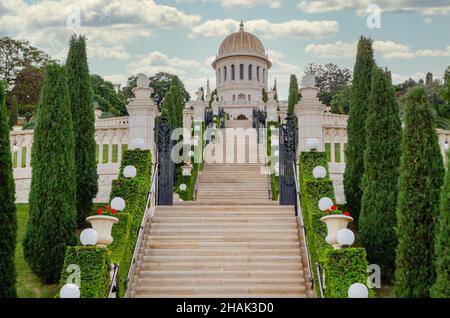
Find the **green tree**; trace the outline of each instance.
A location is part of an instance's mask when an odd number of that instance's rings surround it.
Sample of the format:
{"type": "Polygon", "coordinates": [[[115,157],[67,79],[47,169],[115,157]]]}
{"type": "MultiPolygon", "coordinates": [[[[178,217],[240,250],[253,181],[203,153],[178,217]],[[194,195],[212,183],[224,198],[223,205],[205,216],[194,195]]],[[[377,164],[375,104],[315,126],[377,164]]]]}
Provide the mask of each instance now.
{"type": "Polygon", "coordinates": [[[349,86],[344,89],[336,93],[333,97],[330,104],[331,106],[331,112],[337,114],[343,114],[347,115],[348,114],[350,109],[351,95],[351,86],[349,86]]]}
{"type": "Polygon", "coordinates": [[[31,268],[42,281],[48,283],[58,282],[65,255],[66,246],[75,245],[77,240],[75,235],[76,223],[76,176],[75,153],[75,141],[67,82],[64,68],[56,64],[49,64],[46,68],[43,88],[37,112],[37,123],[34,132],[34,138],[32,152],[32,174],[31,189],[29,197],[29,217],[23,243],[25,256],[31,268]]]}
{"type": "Polygon", "coordinates": [[[17,75],[14,86],[9,94],[9,101],[12,102],[12,96],[16,96],[18,105],[28,105],[31,107],[30,112],[34,112],[37,105],[38,104],[44,76],[44,69],[41,67],[36,67],[30,66],[21,70],[17,75]]]}
{"type": "Polygon", "coordinates": [[[16,95],[11,98],[11,105],[9,113],[9,124],[10,128],[11,128],[16,125],[18,118],[18,107],[16,95]]]}
{"type": "Polygon", "coordinates": [[[15,285],[16,281],[16,275],[14,263],[14,256],[16,244],[16,235],[17,227],[15,201],[15,193],[9,135],[8,113],[6,108],[4,84],[0,80],[0,173],[0,231],[1,235],[0,242],[0,298],[13,297],[17,297],[15,285]]]}
{"type": "Polygon", "coordinates": [[[267,103],[268,99],[268,95],[264,87],[262,90],[262,101],[265,103],[267,103]]]}
{"type": "Polygon", "coordinates": [[[372,40],[364,37],[361,37],[358,43],[356,62],[354,68],[354,75],[352,85],[352,95],[347,128],[348,140],[346,152],[346,168],[344,174],[344,187],[347,205],[356,221],[358,221],[360,211],[362,194],[361,181],[364,171],[364,158],[365,140],[366,136],[365,131],[365,123],[367,112],[367,106],[370,92],[372,69],[375,63],[373,55],[372,40]]]}
{"type": "Polygon", "coordinates": [[[430,297],[430,288],[435,279],[435,270],[433,266],[434,254],[435,221],[438,215],[439,199],[440,191],[443,181],[444,172],[443,161],[438,142],[433,116],[430,110],[425,88],[417,87],[410,90],[407,95],[402,146],[402,153],[398,186],[397,221],[397,230],[398,242],[396,260],[395,283],[395,292],[398,297],[430,297]]]}
{"type": "Polygon", "coordinates": [[[359,231],[362,244],[366,249],[369,262],[380,265],[382,277],[392,280],[395,261],[395,250],[397,243],[395,230],[396,222],[397,188],[401,150],[401,125],[399,110],[391,80],[390,73],[374,66],[372,74],[372,81],[366,121],[366,146],[364,154],[364,174],[362,180],[363,193],[359,223],[359,231]]]}
{"type": "Polygon", "coordinates": [[[436,271],[436,280],[431,290],[431,296],[438,298],[446,298],[450,297],[450,151],[447,151],[446,155],[447,159],[447,172],[445,178],[444,185],[441,191],[439,215],[437,222],[435,241],[435,255],[434,264],[436,271]]]}
{"type": "Polygon", "coordinates": [[[300,98],[299,97],[299,90],[297,78],[294,74],[291,74],[290,79],[289,89],[288,106],[288,114],[292,115],[294,112],[295,105],[297,104],[300,98]]]}
{"type": "Polygon", "coordinates": [[[96,74],[90,74],[90,81],[92,85],[93,98],[93,102],[97,104],[102,111],[106,113],[110,113],[116,116],[124,116],[128,115],[126,104],[121,95],[117,93],[113,83],[105,80],[100,76],[96,74]]]}
{"type": "Polygon", "coordinates": [[[96,195],[98,191],[98,180],[96,158],[96,149],[97,145],[94,136],[95,130],[94,126],[95,118],[93,104],[92,90],[88,66],[86,51],[86,40],[84,36],[79,36],[73,35],[70,40],[70,46],[66,63],[66,69],[73,125],[75,138],[76,182],[77,186],[76,191],[77,204],[76,208],[77,214],[77,222],[79,226],[85,223],[85,218],[90,215],[93,199],[96,195]]]}

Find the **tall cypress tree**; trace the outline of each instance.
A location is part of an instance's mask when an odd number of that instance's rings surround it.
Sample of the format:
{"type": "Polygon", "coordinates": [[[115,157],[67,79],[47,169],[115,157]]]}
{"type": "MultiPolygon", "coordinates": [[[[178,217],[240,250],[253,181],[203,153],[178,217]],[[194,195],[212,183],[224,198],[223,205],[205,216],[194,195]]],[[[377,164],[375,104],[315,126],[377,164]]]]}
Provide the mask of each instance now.
{"type": "Polygon", "coordinates": [[[37,112],[37,119],[32,150],[32,174],[31,189],[29,197],[29,217],[23,243],[25,256],[32,270],[46,283],[56,282],[59,278],[64,259],[66,246],[76,244],[76,176],[74,136],[67,81],[64,68],[56,64],[49,64],[46,68],[43,86],[37,112]]]}
{"type": "Polygon", "coordinates": [[[289,88],[288,105],[288,114],[294,114],[294,110],[295,106],[299,100],[299,90],[298,83],[296,75],[292,74],[291,73],[290,80],[289,88]]]}
{"type": "Polygon", "coordinates": [[[86,51],[86,40],[84,36],[79,36],[73,35],[70,40],[70,47],[66,63],[66,69],[71,108],[75,137],[76,178],[77,186],[76,190],[77,204],[77,221],[79,226],[85,222],[85,218],[90,215],[92,204],[92,199],[96,196],[98,189],[98,180],[96,158],[96,143],[94,137],[95,130],[94,126],[95,120],[92,89],[87,60],[86,51]]]}
{"type": "Polygon", "coordinates": [[[365,124],[367,113],[367,108],[371,85],[372,69],[375,63],[373,55],[372,40],[364,37],[361,37],[358,43],[356,62],[354,68],[351,103],[347,128],[348,140],[346,152],[346,168],[344,174],[344,188],[348,208],[357,222],[359,218],[362,194],[361,182],[364,171],[364,152],[366,140],[365,124]]]}
{"type": "Polygon", "coordinates": [[[390,73],[374,66],[372,74],[372,79],[365,130],[366,134],[366,146],[364,154],[364,174],[362,180],[363,193],[359,223],[359,229],[361,241],[367,252],[369,262],[381,265],[381,274],[388,279],[392,279],[395,262],[395,250],[397,243],[395,229],[396,221],[397,187],[401,150],[401,123],[399,113],[399,108],[395,95],[395,91],[391,81],[390,73]]]}
{"type": "Polygon", "coordinates": [[[0,298],[12,297],[16,297],[16,290],[15,286],[16,280],[16,275],[14,263],[14,256],[16,244],[16,233],[17,227],[15,201],[15,192],[13,175],[12,170],[12,161],[9,137],[9,131],[8,114],[5,102],[5,97],[4,84],[0,80],[0,235],[0,298]]]}
{"type": "Polygon", "coordinates": [[[435,261],[434,263],[436,271],[436,280],[432,288],[431,293],[431,297],[450,297],[450,152],[447,150],[447,172],[441,192],[440,203],[440,211],[436,233],[435,242],[435,261]]]}
{"type": "Polygon", "coordinates": [[[435,221],[438,215],[439,199],[440,191],[443,181],[444,172],[443,161],[439,146],[435,128],[434,118],[429,105],[426,90],[422,87],[411,88],[407,95],[402,146],[402,151],[398,189],[397,218],[397,228],[398,242],[396,260],[395,283],[395,289],[397,297],[430,297],[430,288],[435,278],[435,270],[433,266],[434,252],[435,221]]]}
{"type": "Polygon", "coordinates": [[[11,105],[9,113],[9,124],[10,128],[11,128],[17,124],[18,116],[18,107],[17,98],[14,94],[11,99],[11,105]]]}

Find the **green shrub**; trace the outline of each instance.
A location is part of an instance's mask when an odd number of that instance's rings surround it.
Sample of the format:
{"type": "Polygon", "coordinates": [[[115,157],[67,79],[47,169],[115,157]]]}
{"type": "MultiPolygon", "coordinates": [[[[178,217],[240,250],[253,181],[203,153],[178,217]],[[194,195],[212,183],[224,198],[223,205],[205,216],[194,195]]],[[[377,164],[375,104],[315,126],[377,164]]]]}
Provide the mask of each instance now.
{"type": "Polygon", "coordinates": [[[121,197],[125,200],[126,204],[125,210],[117,214],[120,222],[113,226],[112,236],[114,240],[110,247],[112,261],[120,266],[117,279],[118,297],[124,297],[126,290],[126,280],[137,239],[138,230],[141,224],[147,201],[148,193],[150,187],[152,168],[151,154],[149,150],[137,150],[126,150],[122,159],[119,178],[113,181],[110,198],[121,197]],[[133,165],[137,170],[136,178],[130,179],[123,178],[123,168],[128,165],[133,165]]]}
{"type": "Polygon", "coordinates": [[[275,173],[274,167],[275,161],[275,157],[277,161],[279,159],[273,155],[272,157],[271,139],[272,131],[271,133],[270,127],[273,126],[277,128],[278,130],[279,124],[279,123],[275,121],[269,121],[271,122],[267,122],[267,155],[270,160],[271,173],[270,178],[271,176],[271,186],[272,200],[278,200],[279,188],[279,178],[275,173]]]}
{"type": "MultiPolygon", "coordinates": [[[[328,250],[325,256],[324,268],[325,278],[325,298],[348,298],[348,290],[351,285],[355,283],[361,283],[367,286],[367,270],[368,264],[366,258],[366,252],[364,248],[343,248],[345,249],[332,250],[328,250]]],[[[369,297],[374,297],[374,292],[369,289],[369,297]]]]}
{"type": "Polygon", "coordinates": [[[74,264],[80,266],[80,288],[81,298],[106,298],[109,292],[111,263],[108,249],[93,247],[78,246],[76,247],[68,247],[67,249],[60,281],[60,288],[67,283],[75,283],[72,281],[68,281],[69,276],[74,273],[67,270],[70,264],[74,264]]]}
{"type": "MultiPolygon", "coordinates": [[[[325,240],[327,231],[326,226],[320,219],[323,215],[318,206],[318,201],[323,197],[328,197],[334,201],[334,191],[332,182],[328,176],[323,179],[315,179],[312,174],[314,167],[319,166],[328,167],[327,155],[323,152],[302,152],[300,156],[299,169],[299,180],[301,195],[301,204],[308,241],[312,267],[317,262],[323,264],[326,251],[332,248],[325,240]]],[[[314,275],[315,286],[318,286],[318,279],[315,271],[313,271],[314,275]]],[[[317,293],[319,294],[319,288],[316,288],[317,293]]]]}
{"type": "Polygon", "coordinates": [[[16,243],[17,222],[16,218],[15,193],[12,164],[12,158],[10,149],[9,130],[6,105],[5,104],[5,97],[4,84],[0,80],[0,173],[0,231],[1,235],[0,244],[0,298],[13,297],[17,296],[15,285],[16,281],[16,273],[14,263],[14,259],[16,243]]]}

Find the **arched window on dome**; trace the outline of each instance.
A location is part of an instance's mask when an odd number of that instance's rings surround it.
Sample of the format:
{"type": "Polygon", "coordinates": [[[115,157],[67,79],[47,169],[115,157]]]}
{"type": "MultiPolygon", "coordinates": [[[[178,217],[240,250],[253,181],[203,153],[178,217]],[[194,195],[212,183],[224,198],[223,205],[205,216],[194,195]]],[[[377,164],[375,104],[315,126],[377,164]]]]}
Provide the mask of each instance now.
{"type": "Polygon", "coordinates": [[[248,80],[251,81],[252,81],[253,73],[252,75],[253,68],[254,67],[250,64],[248,68],[248,80]]]}
{"type": "Polygon", "coordinates": [[[224,66],[224,82],[228,81],[227,80],[227,68],[228,67],[224,66]]]}
{"type": "Polygon", "coordinates": [[[245,98],[245,94],[242,94],[242,93],[238,95],[238,99],[239,101],[244,100],[245,100],[246,96],[245,98]]]}
{"type": "Polygon", "coordinates": [[[244,80],[244,65],[242,64],[240,64],[240,80],[244,80]]]}
{"type": "Polygon", "coordinates": [[[259,83],[260,79],[260,66],[257,66],[257,80],[259,83]]]}
{"type": "Polygon", "coordinates": [[[263,69],[262,80],[263,84],[265,84],[266,78],[266,72],[265,68],[263,69]]]}
{"type": "Polygon", "coordinates": [[[234,81],[235,79],[235,66],[233,63],[231,66],[231,80],[234,81]]]}
{"type": "Polygon", "coordinates": [[[220,85],[221,81],[221,69],[218,69],[218,82],[220,85]]]}
{"type": "Polygon", "coordinates": [[[236,95],[233,94],[232,98],[234,103],[236,100],[236,95]]]}

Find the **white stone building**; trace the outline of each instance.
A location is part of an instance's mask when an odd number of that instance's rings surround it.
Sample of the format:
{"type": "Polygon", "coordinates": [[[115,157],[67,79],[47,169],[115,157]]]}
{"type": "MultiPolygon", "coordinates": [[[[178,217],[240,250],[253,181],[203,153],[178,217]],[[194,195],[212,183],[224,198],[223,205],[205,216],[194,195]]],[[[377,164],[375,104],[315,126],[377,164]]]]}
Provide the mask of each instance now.
{"type": "Polygon", "coordinates": [[[218,97],[219,107],[223,107],[226,112],[230,115],[231,119],[251,119],[253,109],[264,104],[261,104],[262,89],[265,88],[268,92],[268,72],[272,65],[266,52],[263,43],[254,35],[244,30],[244,24],[240,23],[240,30],[229,35],[223,40],[212,66],[216,74],[216,85],[218,97]]]}

